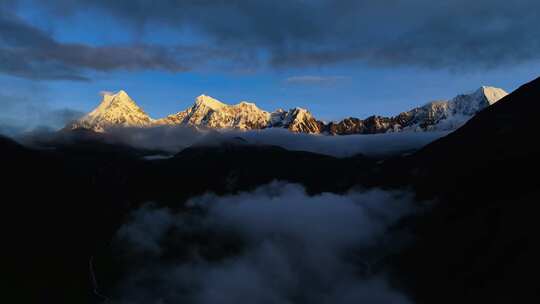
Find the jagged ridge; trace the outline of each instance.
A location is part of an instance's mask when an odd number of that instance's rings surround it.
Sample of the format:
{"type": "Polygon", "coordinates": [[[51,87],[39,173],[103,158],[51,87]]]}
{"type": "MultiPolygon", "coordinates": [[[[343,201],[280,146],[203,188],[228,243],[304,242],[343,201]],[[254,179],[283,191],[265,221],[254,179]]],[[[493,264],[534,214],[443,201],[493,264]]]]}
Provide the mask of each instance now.
{"type": "Polygon", "coordinates": [[[128,127],[145,127],[165,125],[187,125],[206,128],[247,130],[273,128],[285,128],[293,132],[316,134],[324,133],[334,135],[361,134],[368,134],[409,131],[448,131],[456,129],[462,125],[477,113],[508,94],[504,90],[491,87],[482,87],[473,93],[459,95],[449,101],[435,101],[392,117],[373,116],[363,119],[351,117],[338,122],[333,122],[326,124],[316,119],[308,110],[301,108],[294,108],[287,111],[280,109],[273,112],[268,112],[260,109],[253,103],[244,101],[234,105],[228,105],[209,96],[203,95],[197,97],[195,103],[186,110],[155,120],[151,118],[123,91],[113,94],[104,94],[101,104],[94,110],[77,121],[68,126],[69,129],[84,128],[99,132],[104,132],[109,128],[117,126],[128,127]]]}
{"type": "Polygon", "coordinates": [[[434,101],[406,112],[403,112],[396,116],[392,117],[371,116],[363,120],[356,118],[348,118],[336,123],[330,123],[327,127],[327,132],[334,135],[353,134],[366,134],[407,131],[449,131],[457,129],[464,124],[477,113],[492,104],[496,102],[508,94],[503,90],[498,88],[484,86],[470,94],[461,94],[448,101],[434,101]]]}

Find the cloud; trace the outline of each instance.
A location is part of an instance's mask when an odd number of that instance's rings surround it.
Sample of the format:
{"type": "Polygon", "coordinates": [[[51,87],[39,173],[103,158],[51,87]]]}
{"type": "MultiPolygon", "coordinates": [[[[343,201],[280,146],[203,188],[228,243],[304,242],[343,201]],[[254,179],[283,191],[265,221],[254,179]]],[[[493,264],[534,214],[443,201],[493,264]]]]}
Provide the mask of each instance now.
{"type": "Polygon", "coordinates": [[[110,129],[106,135],[106,139],[113,142],[118,142],[138,148],[160,150],[171,153],[176,153],[192,145],[197,143],[205,137],[207,133],[206,131],[200,131],[194,128],[186,126],[158,126],[160,127],[144,128],[122,128],[122,127],[110,129]]]}
{"type": "Polygon", "coordinates": [[[188,46],[178,45],[170,47],[142,43],[123,45],[92,46],[80,43],[63,43],[56,40],[49,34],[27,23],[15,15],[0,11],[0,72],[19,77],[33,79],[86,81],[90,80],[89,73],[94,72],[108,72],[118,70],[136,71],[141,70],[159,70],[171,72],[184,72],[190,70],[196,65],[203,65],[218,57],[225,56],[224,51],[213,49],[209,47],[192,45],[188,46]]]}
{"type": "Polygon", "coordinates": [[[38,129],[48,129],[52,130],[61,128],[69,122],[82,116],[84,114],[78,110],[67,108],[59,108],[52,106],[46,94],[35,92],[40,92],[43,88],[30,87],[25,87],[25,93],[15,93],[6,88],[0,88],[0,107],[2,110],[0,113],[0,133],[9,136],[17,136],[22,133],[38,129]],[[27,90],[32,93],[26,93],[27,90]]]}
{"type": "Polygon", "coordinates": [[[113,95],[115,94],[115,92],[103,90],[104,91],[100,91],[99,94],[100,96],[104,96],[113,95]]]}
{"type": "Polygon", "coordinates": [[[199,140],[196,144],[203,145],[211,145],[214,143],[218,143],[222,140],[231,140],[237,137],[241,137],[251,144],[276,145],[290,150],[305,151],[329,155],[337,157],[346,157],[361,154],[372,156],[385,156],[412,151],[418,149],[439,138],[448,134],[448,132],[407,132],[380,134],[335,136],[319,135],[315,135],[300,133],[294,133],[284,129],[267,129],[263,130],[258,130],[241,132],[237,131],[226,131],[217,133],[210,133],[199,140]]]}
{"type": "MultiPolygon", "coordinates": [[[[242,138],[242,144],[279,146],[288,150],[310,152],[338,157],[348,157],[360,154],[375,157],[386,157],[415,151],[441,137],[445,136],[450,132],[406,132],[382,134],[337,136],[296,133],[281,128],[248,131],[226,130],[202,130],[187,126],[161,126],[149,128],[115,128],[109,129],[102,139],[113,144],[125,144],[139,149],[154,150],[167,153],[145,157],[148,159],[166,158],[191,146],[215,146],[224,143],[238,143],[238,138],[242,138]]],[[[14,137],[26,145],[41,145],[51,140],[73,140],[78,134],[63,134],[59,137],[54,130],[62,127],[73,118],[78,117],[83,114],[69,109],[64,109],[38,112],[33,112],[31,116],[8,120],[0,114],[0,133],[14,137]]]]}
{"type": "Polygon", "coordinates": [[[540,30],[537,24],[540,14],[540,2],[533,0],[518,0],[440,1],[418,0],[363,1],[345,0],[337,2],[329,0],[306,1],[296,0],[283,2],[269,1],[176,1],[90,1],[86,0],[72,1],[53,0],[49,1],[31,1],[33,10],[41,10],[45,17],[72,22],[85,18],[110,18],[121,32],[150,33],[163,28],[168,30],[167,44],[144,43],[144,35],[125,45],[87,45],[82,41],[71,43],[57,41],[48,33],[30,24],[13,14],[16,1],[8,1],[0,13],[0,72],[32,79],[54,79],[87,80],[91,78],[90,72],[105,72],[117,70],[157,70],[173,72],[207,69],[235,69],[315,67],[339,64],[366,64],[372,66],[403,66],[436,69],[452,69],[475,70],[532,62],[540,59],[540,30]],[[184,36],[187,31],[194,37],[184,36]]]}
{"type": "Polygon", "coordinates": [[[366,1],[344,0],[337,2],[329,0],[307,1],[298,0],[279,2],[267,0],[259,1],[239,0],[232,3],[227,1],[165,1],[158,3],[151,1],[93,1],[82,0],[78,1],[47,1],[38,3],[57,16],[71,15],[80,12],[81,8],[90,8],[118,19],[138,30],[151,32],[153,28],[164,27],[177,31],[179,37],[182,30],[192,30],[211,45],[219,45],[221,49],[234,50],[241,52],[248,50],[263,54],[269,64],[276,67],[315,66],[358,61],[373,65],[393,66],[400,65],[433,68],[459,67],[468,69],[483,68],[526,62],[540,59],[540,30],[537,25],[540,9],[540,2],[533,0],[488,0],[468,1],[464,0],[444,1],[414,0],[366,1]]]}
{"type": "Polygon", "coordinates": [[[400,219],[415,212],[410,194],[377,190],[357,191],[342,195],[326,193],[314,196],[307,195],[301,186],[276,182],[249,192],[220,197],[210,193],[190,200],[187,209],[179,213],[149,205],[135,212],[131,219],[120,230],[117,240],[128,255],[124,261],[129,270],[114,298],[126,303],[184,302],[189,303],[362,303],[409,303],[407,297],[391,288],[384,274],[383,258],[399,249],[398,242],[391,241],[396,237],[387,229],[400,219]],[[159,229],[149,228],[156,224],[159,229]]]}
{"type": "Polygon", "coordinates": [[[302,133],[293,133],[286,129],[270,129],[247,131],[223,130],[199,130],[194,128],[182,126],[175,127],[165,126],[150,128],[116,128],[109,131],[106,138],[110,141],[126,144],[138,148],[160,150],[172,153],[176,153],[192,145],[205,146],[214,146],[226,142],[237,142],[237,138],[243,138],[247,144],[260,145],[270,145],[279,146],[289,150],[305,151],[339,157],[347,157],[359,154],[371,156],[386,156],[410,152],[418,149],[439,138],[448,134],[448,132],[408,132],[381,134],[336,136],[306,134],[302,133]]]}
{"type": "Polygon", "coordinates": [[[315,76],[307,75],[305,76],[295,76],[285,79],[285,84],[296,85],[334,85],[337,83],[351,79],[349,77],[341,76],[315,76]]]}
{"type": "Polygon", "coordinates": [[[124,239],[132,243],[137,244],[136,248],[156,254],[160,254],[160,248],[159,243],[162,237],[172,224],[174,219],[168,208],[156,209],[151,205],[147,205],[133,212],[132,217],[132,221],[128,224],[123,226],[118,230],[117,234],[119,238],[124,239]]]}

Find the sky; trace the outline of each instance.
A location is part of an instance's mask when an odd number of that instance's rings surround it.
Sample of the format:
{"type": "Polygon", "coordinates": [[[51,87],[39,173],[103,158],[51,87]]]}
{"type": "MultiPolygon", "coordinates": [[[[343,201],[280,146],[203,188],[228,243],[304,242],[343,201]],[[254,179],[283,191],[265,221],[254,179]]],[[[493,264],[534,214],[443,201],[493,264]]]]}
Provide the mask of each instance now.
{"type": "Polygon", "coordinates": [[[265,110],[300,106],[307,108],[320,120],[335,120],[350,116],[363,118],[373,114],[393,115],[433,100],[448,99],[458,94],[472,91],[483,85],[501,87],[509,92],[540,75],[540,0],[455,0],[443,1],[421,0],[292,0],[288,1],[248,0],[186,0],[182,1],[106,0],[0,0],[0,106],[15,113],[47,108],[75,114],[89,111],[100,103],[100,92],[124,90],[151,116],[156,118],[180,111],[192,104],[197,95],[206,94],[228,103],[250,100],[265,110]]]}

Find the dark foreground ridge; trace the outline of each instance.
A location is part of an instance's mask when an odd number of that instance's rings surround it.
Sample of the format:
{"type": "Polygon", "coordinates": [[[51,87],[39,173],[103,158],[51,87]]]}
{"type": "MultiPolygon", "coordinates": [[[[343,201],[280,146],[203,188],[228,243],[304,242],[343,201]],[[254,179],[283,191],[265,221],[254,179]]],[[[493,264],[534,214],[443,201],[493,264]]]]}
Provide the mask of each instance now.
{"type": "Polygon", "coordinates": [[[408,159],[387,169],[408,172],[408,179],[414,183],[418,194],[425,197],[437,198],[440,202],[432,212],[418,221],[417,234],[420,239],[416,244],[398,258],[401,269],[402,282],[408,282],[420,303],[457,303],[461,302],[482,303],[536,302],[539,296],[535,278],[539,269],[538,257],[540,249],[536,233],[539,229],[537,217],[540,210],[538,203],[540,184],[536,177],[540,168],[540,146],[537,142],[538,125],[535,118],[540,112],[540,78],[523,86],[494,105],[481,112],[461,128],[429,145],[408,159]]]}
{"type": "Polygon", "coordinates": [[[0,137],[0,162],[3,178],[2,232],[5,245],[2,269],[7,302],[58,303],[98,303],[103,300],[94,293],[90,272],[96,276],[102,293],[106,294],[122,276],[122,269],[116,265],[111,239],[130,211],[148,201],[181,210],[186,199],[209,191],[221,194],[250,190],[276,179],[304,185],[310,194],[325,192],[342,193],[354,187],[412,188],[421,200],[438,202],[429,212],[408,221],[418,239],[403,252],[390,259],[396,285],[405,291],[418,303],[503,302],[529,302],[538,295],[534,276],[537,272],[539,248],[536,240],[539,185],[535,176],[539,168],[536,118],[540,112],[540,79],[535,79],[481,112],[460,129],[410,156],[382,160],[362,156],[338,158],[311,153],[290,151],[278,147],[251,145],[240,140],[213,146],[200,146],[187,149],[170,158],[150,161],[141,158],[151,152],[104,142],[91,135],[53,143],[46,149],[33,149],[21,146],[9,139],[0,137]],[[89,271],[90,260],[93,270],[89,271]]]}

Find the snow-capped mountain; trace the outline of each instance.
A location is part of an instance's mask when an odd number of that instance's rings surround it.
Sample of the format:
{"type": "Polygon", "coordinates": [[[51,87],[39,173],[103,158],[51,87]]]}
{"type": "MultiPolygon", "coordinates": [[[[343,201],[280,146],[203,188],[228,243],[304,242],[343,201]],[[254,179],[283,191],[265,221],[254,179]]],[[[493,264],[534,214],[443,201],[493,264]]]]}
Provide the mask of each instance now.
{"type": "Polygon", "coordinates": [[[234,105],[227,105],[209,96],[201,95],[196,100],[193,106],[185,110],[154,121],[159,125],[185,125],[200,126],[219,129],[234,129],[245,130],[262,129],[276,127],[286,128],[294,132],[313,133],[320,133],[322,130],[322,124],[315,119],[310,112],[305,109],[300,108],[296,108],[286,111],[279,109],[271,113],[260,109],[253,103],[243,101],[234,105]]]}
{"type": "Polygon", "coordinates": [[[289,129],[290,131],[297,132],[314,134],[318,134],[324,131],[324,124],[314,118],[312,114],[307,110],[302,108],[296,107],[287,111],[279,109],[272,113],[269,124],[271,128],[272,127],[276,128],[280,127],[289,129]]]}
{"type": "Polygon", "coordinates": [[[147,127],[165,125],[186,125],[204,128],[250,130],[272,128],[285,128],[293,132],[316,134],[344,135],[349,134],[367,134],[410,131],[447,131],[457,129],[477,113],[507,95],[504,90],[492,87],[482,87],[473,93],[459,95],[449,101],[435,101],[392,117],[371,116],[365,119],[347,118],[341,121],[326,124],[316,119],[308,110],[301,108],[294,108],[287,111],[280,109],[273,112],[268,112],[258,108],[254,103],[244,101],[233,105],[226,104],[209,96],[203,95],[197,97],[194,104],[186,110],[155,120],[151,118],[123,91],[113,94],[105,94],[101,103],[97,108],[77,121],[69,125],[68,129],[84,128],[99,132],[105,132],[108,128],[116,126],[133,127],[147,127]]]}
{"type": "Polygon", "coordinates": [[[153,120],[131,99],[125,91],[121,90],[115,94],[105,93],[103,94],[103,98],[99,106],[89,113],[73,123],[68,127],[71,129],[83,128],[92,130],[98,132],[104,132],[108,128],[117,126],[130,127],[145,127],[153,125],[153,120]]]}
{"type": "Polygon", "coordinates": [[[409,131],[449,131],[457,129],[464,124],[477,113],[495,102],[508,95],[504,90],[497,88],[484,86],[470,94],[461,94],[448,101],[436,101],[430,102],[423,106],[415,108],[409,111],[403,112],[396,116],[392,117],[371,116],[363,120],[356,118],[348,118],[336,123],[330,123],[327,127],[327,132],[331,134],[366,134],[409,131]]]}
{"type": "Polygon", "coordinates": [[[402,126],[406,130],[435,130],[444,131],[457,129],[480,111],[508,95],[504,90],[497,88],[484,86],[470,94],[461,94],[448,101],[432,102],[408,112],[402,113],[411,118],[402,126]]]}
{"type": "Polygon", "coordinates": [[[209,96],[203,95],[197,97],[195,103],[186,110],[155,120],[151,118],[122,90],[115,94],[105,94],[101,103],[97,108],[80,119],[68,125],[68,129],[84,128],[99,132],[105,132],[107,128],[120,126],[127,127],[147,127],[165,125],[188,125],[198,127],[221,129],[232,129],[245,130],[262,129],[275,127],[286,128],[294,132],[313,133],[321,133],[323,129],[323,124],[317,121],[307,109],[297,108],[286,111],[280,109],[271,113],[260,109],[253,103],[243,101],[234,105],[228,105],[209,96]]]}
{"type": "Polygon", "coordinates": [[[227,105],[209,96],[201,95],[196,100],[193,106],[183,111],[168,116],[162,119],[156,120],[156,124],[169,125],[174,125],[183,124],[195,126],[201,126],[220,129],[227,128],[245,130],[266,128],[269,124],[271,114],[258,108],[255,104],[244,101],[234,105],[227,105]]]}

